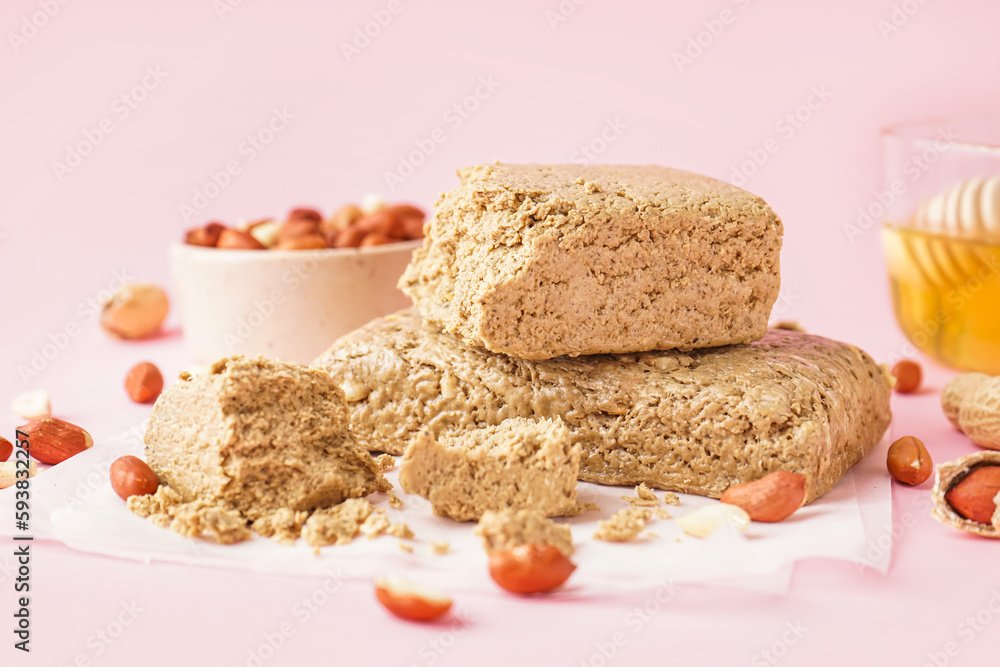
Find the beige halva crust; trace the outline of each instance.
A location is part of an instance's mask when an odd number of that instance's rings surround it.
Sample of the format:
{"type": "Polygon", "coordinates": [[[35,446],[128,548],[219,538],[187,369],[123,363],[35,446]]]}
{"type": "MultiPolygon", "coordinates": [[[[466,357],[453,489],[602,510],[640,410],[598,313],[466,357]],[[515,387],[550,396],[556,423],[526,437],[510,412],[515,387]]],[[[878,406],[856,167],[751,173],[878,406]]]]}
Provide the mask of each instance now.
{"type": "Polygon", "coordinates": [[[538,419],[513,418],[496,425],[443,434],[438,442],[427,429],[416,435],[406,449],[400,469],[399,481],[404,491],[418,494],[430,500],[434,513],[460,521],[477,520],[488,510],[532,508],[550,517],[579,513],[575,489],[580,466],[580,445],[572,443],[568,429],[559,419],[538,419]]]}
{"type": "MultiPolygon", "coordinates": [[[[237,356],[216,362],[210,374],[199,376],[184,375],[180,381],[165,390],[156,402],[145,437],[147,461],[162,484],[166,484],[184,503],[196,502],[231,508],[252,521],[266,517],[279,510],[310,511],[335,505],[346,499],[362,497],[376,490],[383,479],[376,463],[348,430],[344,397],[337,384],[326,374],[305,366],[237,356]]],[[[273,525],[273,518],[262,524],[266,532],[289,533],[295,528],[273,525]]],[[[301,516],[290,518],[291,524],[300,523],[301,516]]]]}
{"type": "Polygon", "coordinates": [[[460,169],[461,186],[439,199],[422,248],[418,249],[398,286],[411,297],[426,320],[472,344],[527,359],[678,348],[701,348],[754,341],[764,336],[771,308],[779,293],[779,256],[783,229],[780,219],[761,198],[724,182],[688,172],[656,166],[496,165],[460,169]]]}
{"type": "Polygon", "coordinates": [[[798,332],[774,330],[757,343],[696,351],[594,356],[531,361],[491,353],[464,343],[426,324],[411,310],[387,316],[341,338],[314,365],[329,371],[348,397],[350,427],[363,447],[399,455],[425,426],[440,438],[516,417],[563,419],[575,443],[583,445],[580,479],[606,484],[635,485],[643,482],[654,488],[718,497],[732,484],[754,480],[780,468],[808,475],[807,499],[812,500],[827,492],[844,472],[877,444],[890,422],[889,388],[885,373],[862,351],[853,346],[798,332]]]}

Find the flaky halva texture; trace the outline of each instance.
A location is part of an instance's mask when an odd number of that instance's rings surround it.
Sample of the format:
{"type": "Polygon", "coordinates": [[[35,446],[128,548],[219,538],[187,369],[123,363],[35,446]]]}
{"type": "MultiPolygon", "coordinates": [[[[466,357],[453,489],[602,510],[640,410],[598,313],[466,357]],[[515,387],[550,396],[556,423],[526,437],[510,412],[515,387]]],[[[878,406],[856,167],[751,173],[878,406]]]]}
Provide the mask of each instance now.
{"type": "Polygon", "coordinates": [[[245,517],[236,510],[223,504],[215,504],[198,499],[188,502],[182,501],[179,495],[167,486],[161,485],[154,494],[140,496],[135,494],[127,499],[127,508],[138,516],[145,518],[161,528],[167,528],[183,536],[191,538],[204,537],[221,544],[234,544],[248,539],[252,536],[245,517]]]}
{"type": "Polygon", "coordinates": [[[423,322],[415,311],[407,310],[374,321],[340,339],[313,364],[328,371],[348,396],[350,427],[363,447],[400,454],[425,426],[439,438],[515,418],[562,418],[575,442],[583,447],[579,479],[606,484],[635,485],[643,482],[654,488],[718,497],[732,484],[754,480],[780,468],[808,476],[807,499],[812,500],[827,492],[846,471],[878,443],[890,421],[888,377],[868,355],[854,346],[799,332],[772,330],[760,342],[683,353],[675,351],[620,355],[602,355],[534,361],[495,354],[467,344],[423,322]]]}
{"type": "Polygon", "coordinates": [[[159,478],[185,503],[196,501],[235,509],[251,522],[281,510],[305,512],[333,506],[349,498],[360,498],[377,490],[384,481],[376,463],[349,431],[343,392],[328,374],[302,365],[236,356],[217,361],[207,375],[182,375],[181,380],[164,391],[155,404],[145,437],[147,462],[159,478]]]}
{"type": "Polygon", "coordinates": [[[532,508],[547,516],[560,516],[579,513],[576,488],[581,454],[580,445],[572,443],[568,429],[559,419],[529,419],[520,417],[504,420],[499,424],[441,434],[440,441],[426,429],[417,435],[406,449],[400,469],[399,480],[404,491],[421,495],[430,501],[435,514],[461,521],[477,520],[488,510],[532,508]]]}
{"type": "Polygon", "coordinates": [[[991,524],[980,523],[961,516],[947,501],[946,494],[974,470],[986,466],[1000,466],[1000,451],[980,451],[937,466],[935,482],[932,492],[932,517],[953,528],[991,538],[1000,538],[1000,493],[992,500],[996,506],[991,524]]]}
{"type": "Polygon", "coordinates": [[[425,240],[398,283],[426,319],[469,343],[514,356],[530,359],[677,348],[694,349],[753,341],[765,336],[769,314],[779,292],[779,258],[783,229],[780,219],[760,197],[721,181],[693,173],[656,166],[494,164],[461,169],[459,188],[442,196],[427,227],[425,240]]]}

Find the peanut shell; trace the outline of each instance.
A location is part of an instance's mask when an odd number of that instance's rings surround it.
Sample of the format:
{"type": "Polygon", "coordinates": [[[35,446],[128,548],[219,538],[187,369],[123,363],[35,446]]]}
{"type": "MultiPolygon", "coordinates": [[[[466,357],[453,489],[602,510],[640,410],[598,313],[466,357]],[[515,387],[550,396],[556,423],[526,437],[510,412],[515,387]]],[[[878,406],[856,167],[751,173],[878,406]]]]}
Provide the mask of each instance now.
{"type": "Polygon", "coordinates": [[[981,451],[938,466],[932,494],[932,517],[955,529],[973,533],[986,537],[1000,538],[1000,507],[992,515],[992,525],[977,522],[966,519],[957,513],[946,500],[945,495],[972,470],[983,465],[993,465],[1000,466],[1000,451],[981,451]]]}

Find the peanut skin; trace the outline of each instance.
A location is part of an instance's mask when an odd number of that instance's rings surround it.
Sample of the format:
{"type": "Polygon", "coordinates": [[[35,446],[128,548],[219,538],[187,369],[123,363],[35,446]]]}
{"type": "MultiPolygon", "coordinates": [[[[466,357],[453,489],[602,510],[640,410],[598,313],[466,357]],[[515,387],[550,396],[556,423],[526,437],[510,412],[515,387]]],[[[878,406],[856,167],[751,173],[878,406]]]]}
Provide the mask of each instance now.
{"type": "Polygon", "coordinates": [[[887,456],[887,469],[894,479],[902,483],[910,485],[918,485],[926,481],[933,473],[933,463],[930,455],[921,440],[912,436],[903,436],[891,444],[887,456]]]}
{"type": "Polygon", "coordinates": [[[136,456],[126,455],[115,460],[110,467],[109,474],[111,485],[116,494],[124,500],[134,495],[148,495],[156,492],[159,486],[158,478],[148,465],[136,456]]]}
{"type": "Polygon", "coordinates": [[[752,520],[763,522],[779,522],[790,516],[803,505],[806,495],[807,478],[803,474],[781,470],[770,473],[757,480],[731,486],[720,498],[721,502],[738,506],[747,512],[752,520]]]}
{"type": "Polygon", "coordinates": [[[1000,493],[1000,466],[987,465],[972,470],[945,494],[945,499],[958,514],[967,519],[979,523],[990,524],[997,505],[995,499],[1000,493]]]}
{"type": "Polygon", "coordinates": [[[489,558],[489,571],[491,576],[500,587],[512,593],[523,594],[543,593],[551,591],[564,583],[577,567],[555,545],[545,544],[526,544],[495,553],[489,558]]]}

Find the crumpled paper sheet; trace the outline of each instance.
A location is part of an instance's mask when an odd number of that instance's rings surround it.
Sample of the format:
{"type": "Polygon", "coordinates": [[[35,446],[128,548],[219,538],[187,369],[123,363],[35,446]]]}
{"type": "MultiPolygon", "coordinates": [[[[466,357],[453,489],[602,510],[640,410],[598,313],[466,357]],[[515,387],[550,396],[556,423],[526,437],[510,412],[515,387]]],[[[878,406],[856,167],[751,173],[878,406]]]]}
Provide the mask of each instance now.
{"type": "MultiPolygon", "coordinates": [[[[384,508],[391,522],[406,522],[417,536],[411,541],[383,535],[373,540],[361,536],[349,545],[324,547],[318,556],[301,540],[291,547],[257,536],[248,542],[226,546],[180,536],[131,514],[109,486],[107,468],[118,455],[142,452],[114,441],[97,445],[32,479],[32,534],[38,539],[54,539],[80,551],[148,562],[156,561],[340,579],[396,574],[451,590],[499,591],[488,575],[486,556],[470,523],[459,523],[433,515],[428,501],[399,490],[396,468],[386,473],[406,507],[396,511],[382,493],[368,497],[375,506],[384,508]],[[432,543],[449,543],[449,553],[437,556],[430,547],[432,543]],[[401,550],[400,542],[413,547],[413,554],[401,550]]],[[[782,593],[787,590],[795,561],[811,558],[842,559],[884,573],[888,570],[891,546],[891,481],[884,468],[888,438],[844,477],[830,493],[778,524],[753,523],[743,535],[726,527],[705,540],[684,534],[671,518],[647,521],[647,532],[634,543],[614,544],[591,539],[599,521],[628,505],[620,496],[635,495],[634,489],[579,483],[579,501],[596,503],[601,509],[561,520],[572,527],[578,569],[557,595],[570,598],[694,583],[782,593]]],[[[2,489],[0,500],[0,534],[14,535],[14,493],[2,489]]],[[[680,506],[659,505],[675,518],[716,500],[680,494],[680,506]]]]}

